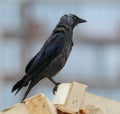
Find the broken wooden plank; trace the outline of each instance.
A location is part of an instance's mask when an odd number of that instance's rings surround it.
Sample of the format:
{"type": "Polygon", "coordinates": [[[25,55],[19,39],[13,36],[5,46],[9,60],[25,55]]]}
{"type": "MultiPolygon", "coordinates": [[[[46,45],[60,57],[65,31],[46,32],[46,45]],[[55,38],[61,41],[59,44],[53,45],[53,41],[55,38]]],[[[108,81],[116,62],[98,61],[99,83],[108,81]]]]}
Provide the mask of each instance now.
{"type": "Polygon", "coordinates": [[[54,105],[56,106],[57,114],[81,114],[79,112],[75,112],[61,105],[54,105]]]}
{"type": "Polygon", "coordinates": [[[57,92],[56,92],[53,100],[53,104],[42,94],[37,95],[27,99],[22,103],[17,104],[7,109],[2,112],[0,112],[0,114],[120,114],[120,102],[115,101],[99,96],[89,93],[85,91],[87,86],[86,85],[75,82],[71,83],[64,83],[59,85],[57,92]],[[57,109],[57,113],[56,111],[57,109]]]}
{"type": "Polygon", "coordinates": [[[56,93],[55,92],[55,97],[53,99],[53,104],[54,104],[58,105],[57,104],[61,105],[70,110],[74,112],[78,112],[82,104],[82,101],[84,96],[85,90],[87,86],[76,82],[72,82],[74,83],[66,83],[60,84],[56,93]]]}
{"type": "Polygon", "coordinates": [[[9,108],[2,111],[1,114],[30,114],[30,113],[25,104],[21,103],[20,103],[18,104],[17,104],[9,108]]]}
{"type": "Polygon", "coordinates": [[[50,102],[47,98],[47,96],[46,98],[43,94],[39,94],[37,95],[32,97],[25,100],[24,101],[23,103],[20,103],[13,106],[7,109],[6,109],[2,112],[0,113],[3,114],[57,114],[55,107],[50,102]]]}
{"type": "Polygon", "coordinates": [[[95,114],[99,113],[102,114],[120,114],[120,102],[119,102],[112,100],[99,96],[86,92],[85,93],[85,94],[81,108],[89,111],[92,110],[90,111],[94,110],[95,111],[96,109],[96,113],[95,114]]]}
{"type": "Polygon", "coordinates": [[[80,84],[76,82],[72,82],[74,83],[69,84],[71,83],[66,83],[62,84],[59,86],[57,91],[54,97],[53,102],[53,103],[58,105],[57,106],[56,108],[58,108],[58,106],[62,107],[63,105],[63,108],[60,108],[58,109],[62,111],[60,112],[66,112],[66,114],[72,114],[69,112],[77,112],[75,113],[79,112],[81,114],[120,114],[120,102],[119,102],[112,100],[99,96],[86,92],[85,91],[85,90],[87,86],[83,84],[80,84]]]}
{"type": "Polygon", "coordinates": [[[31,113],[32,114],[56,114],[56,109],[55,108],[50,102],[47,97],[46,98],[43,94],[39,94],[39,95],[34,96],[25,100],[24,99],[24,103],[27,107],[31,113]]]}

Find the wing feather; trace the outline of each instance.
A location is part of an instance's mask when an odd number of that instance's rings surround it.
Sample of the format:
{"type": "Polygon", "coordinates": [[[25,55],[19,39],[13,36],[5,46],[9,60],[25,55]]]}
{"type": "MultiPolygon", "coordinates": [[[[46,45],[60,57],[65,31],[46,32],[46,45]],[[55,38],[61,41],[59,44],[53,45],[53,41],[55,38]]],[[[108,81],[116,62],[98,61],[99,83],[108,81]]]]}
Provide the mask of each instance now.
{"type": "Polygon", "coordinates": [[[40,51],[40,52],[37,53],[36,56],[35,55],[31,61],[30,61],[26,67],[25,72],[31,74],[37,71],[37,69],[39,73],[41,70],[42,70],[51,63],[52,60],[59,54],[60,54],[61,51],[63,47],[64,42],[63,38],[64,40],[64,35],[55,35],[49,42],[47,41],[43,47],[40,51]]]}

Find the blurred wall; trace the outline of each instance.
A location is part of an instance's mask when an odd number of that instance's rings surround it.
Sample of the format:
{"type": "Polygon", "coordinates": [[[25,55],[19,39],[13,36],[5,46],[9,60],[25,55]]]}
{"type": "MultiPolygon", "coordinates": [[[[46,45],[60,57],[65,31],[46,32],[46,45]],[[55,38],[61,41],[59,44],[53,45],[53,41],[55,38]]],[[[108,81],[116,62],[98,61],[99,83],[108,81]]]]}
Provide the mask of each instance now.
{"type": "MultiPolygon", "coordinates": [[[[42,1],[36,0],[35,1],[29,0],[1,0],[0,3],[0,64],[0,108],[1,110],[15,103],[19,102],[25,92],[25,88],[16,96],[11,93],[11,89],[14,84],[24,75],[24,71],[25,67],[29,61],[40,49],[43,44],[50,34],[62,15],[66,13],[72,13],[77,15],[87,20],[87,23],[79,25],[74,31],[74,46],[72,52],[68,61],[66,65],[62,71],[54,78],[57,80],[63,82],[69,82],[76,81],[88,84],[89,88],[88,91],[111,98],[116,100],[120,100],[119,96],[120,94],[119,84],[120,74],[120,17],[119,13],[120,9],[120,1],[116,0],[104,0],[100,1],[96,0],[89,1],[75,0],[66,1],[60,0],[57,1],[53,0],[50,1],[46,0],[42,1]]],[[[47,95],[51,99],[52,95],[52,91],[53,85],[46,79],[44,79],[32,90],[29,96],[39,93],[43,93],[47,95]]]]}

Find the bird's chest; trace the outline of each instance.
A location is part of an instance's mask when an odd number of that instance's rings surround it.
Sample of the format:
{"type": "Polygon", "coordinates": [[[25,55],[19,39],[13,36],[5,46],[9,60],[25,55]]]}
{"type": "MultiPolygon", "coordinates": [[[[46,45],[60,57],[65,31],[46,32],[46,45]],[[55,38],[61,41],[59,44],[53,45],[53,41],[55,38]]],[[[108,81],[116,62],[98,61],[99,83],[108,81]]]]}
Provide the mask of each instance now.
{"type": "Polygon", "coordinates": [[[49,71],[51,71],[50,75],[51,73],[51,76],[53,76],[59,72],[64,66],[67,60],[72,49],[73,42],[71,41],[66,41],[64,45],[63,44],[63,48],[61,52],[51,63],[49,67],[49,71]]]}

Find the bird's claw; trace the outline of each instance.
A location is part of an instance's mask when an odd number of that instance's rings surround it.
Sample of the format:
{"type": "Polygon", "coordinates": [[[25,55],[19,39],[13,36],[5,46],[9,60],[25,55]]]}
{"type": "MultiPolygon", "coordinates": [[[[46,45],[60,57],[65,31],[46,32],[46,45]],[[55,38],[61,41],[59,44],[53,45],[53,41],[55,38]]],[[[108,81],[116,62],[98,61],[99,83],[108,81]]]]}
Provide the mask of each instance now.
{"type": "Polygon", "coordinates": [[[57,92],[58,86],[62,83],[56,83],[55,87],[53,89],[53,94],[55,94],[56,90],[57,92]]]}

